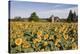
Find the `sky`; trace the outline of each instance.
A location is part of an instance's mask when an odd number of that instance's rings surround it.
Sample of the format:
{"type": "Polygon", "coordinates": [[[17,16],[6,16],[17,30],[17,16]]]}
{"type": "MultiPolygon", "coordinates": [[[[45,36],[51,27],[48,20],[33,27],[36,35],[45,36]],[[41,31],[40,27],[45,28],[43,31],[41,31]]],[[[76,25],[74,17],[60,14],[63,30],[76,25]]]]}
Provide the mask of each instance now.
{"type": "Polygon", "coordinates": [[[11,1],[10,4],[10,18],[18,17],[19,16],[23,18],[27,18],[30,17],[31,13],[36,12],[37,15],[41,18],[48,18],[52,15],[57,16],[60,18],[67,18],[68,15],[70,10],[72,10],[74,12],[75,11],[77,15],[78,13],[78,6],[74,4],[67,4],[53,3],[44,3],[34,2],[20,1],[11,1]]]}

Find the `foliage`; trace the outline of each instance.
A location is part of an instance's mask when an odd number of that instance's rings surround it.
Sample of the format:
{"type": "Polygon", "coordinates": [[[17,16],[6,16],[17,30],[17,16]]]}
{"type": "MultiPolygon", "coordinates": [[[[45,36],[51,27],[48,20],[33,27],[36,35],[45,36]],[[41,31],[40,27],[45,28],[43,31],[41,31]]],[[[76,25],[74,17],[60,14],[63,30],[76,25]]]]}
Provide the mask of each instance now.
{"type": "Polygon", "coordinates": [[[70,22],[71,22],[73,17],[72,10],[70,10],[67,21],[70,22]]]}
{"type": "Polygon", "coordinates": [[[29,21],[39,21],[39,17],[37,16],[36,12],[33,12],[29,18],[29,21]]]}
{"type": "Polygon", "coordinates": [[[21,18],[22,17],[14,17],[15,21],[19,21],[21,18]]]}
{"type": "Polygon", "coordinates": [[[68,22],[72,22],[77,21],[77,16],[75,10],[73,14],[71,9],[70,11],[67,19],[68,22]]]}

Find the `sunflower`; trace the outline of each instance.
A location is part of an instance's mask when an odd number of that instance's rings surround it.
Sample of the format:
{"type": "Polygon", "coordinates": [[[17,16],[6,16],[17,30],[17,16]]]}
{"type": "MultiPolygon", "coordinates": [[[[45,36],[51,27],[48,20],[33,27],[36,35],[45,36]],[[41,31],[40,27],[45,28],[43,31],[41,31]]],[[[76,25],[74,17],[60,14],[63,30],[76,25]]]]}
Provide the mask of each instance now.
{"type": "Polygon", "coordinates": [[[38,38],[38,42],[41,42],[42,39],[40,38],[38,38]]]}
{"type": "Polygon", "coordinates": [[[48,39],[49,35],[48,37],[48,34],[45,34],[44,36],[44,40],[48,39]]]}
{"type": "Polygon", "coordinates": [[[17,38],[15,41],[16,46],[17,45],[21,45],[22,43],[22,38],[17,38]]]}
{"type": "Polygon", "coordinates": [[[30,44],[26,41],[27,42],[23,43],[22,47],[25,48],[29,48],[30,46],[30,44]]]}
{"type": "Polygon", "coordinates": [[[57,45],[60,40],[61,39],[57,39],[56,38],[55,45],[57,45]]]}
{"type": "Polygon", "coordinates": [[[73,43],[72,45],[72,49],[77,49],[78,48],[76,43],[73,43]]]}
{"type": "Polygon", "coordinates": [[[42,31],[38,31],[37,34],[37,36],[41,36],[42,35],[42,31]]]}
{"type": "Polygon", "coordinates": [[[38,42],[37,41],[36,39],[33,39],[33,42],[34,44],[38,42]]]}
{"type": "Polygon", "coordinates": [[[62,39],[60,38],[62,37],[60,33],[58,36],[57,34],[57,38],[60,39],[62,39]]]}
{"type": "Polygon", "coordinates": [[[73,32],[76,33],[76,30],[74,28],[73,32]]]}
{"type": "Polygon", "coordinates": [[[57,28],[55,28],[55,31],[57,31],[57,28]]]}
{"type": "Polygon", "coordinates": [[[51,35],[49,38],[51,41],[51,39],[54,40],[54,36],[51,35]]]}
{"type": "Polygon", "coordinates": [[[35,38],[37,39],[33,39],[33,43],[37,43],[41,41],[41,39],[35,38]]]}
{"type": "Polygon", "coordinates": [[[76,41],[74,40],[76,39],[72,38],[72,42],[76,41]]]}
{"type": "Polygon", "coordinates": [[[48,42],[44,42],[43,46],[47,46],[48,44],[48,42]]]}
{"type": "Polygon", "coordinates": [[[61,48],[60,44],[57,44],[58,49],[60,46],[61,48]]]}
{"type": "Polygon", "coordinates": [[[68,39],[68,35],[64,35],[64,39],[67,40],[68,39]]]}

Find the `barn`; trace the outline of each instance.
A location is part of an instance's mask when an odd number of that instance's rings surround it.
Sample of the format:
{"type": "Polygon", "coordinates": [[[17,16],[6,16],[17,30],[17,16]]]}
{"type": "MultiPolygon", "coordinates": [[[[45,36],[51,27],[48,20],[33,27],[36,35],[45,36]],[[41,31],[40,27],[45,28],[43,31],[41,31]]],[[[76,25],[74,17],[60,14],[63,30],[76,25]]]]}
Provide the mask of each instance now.
{"type": "Polygon", "coordinates": [[[51,20],[51,22],[60,22],[59,16],[58,18],[56,15],[56,18],[53,14],[50,18],[51,20]]]}

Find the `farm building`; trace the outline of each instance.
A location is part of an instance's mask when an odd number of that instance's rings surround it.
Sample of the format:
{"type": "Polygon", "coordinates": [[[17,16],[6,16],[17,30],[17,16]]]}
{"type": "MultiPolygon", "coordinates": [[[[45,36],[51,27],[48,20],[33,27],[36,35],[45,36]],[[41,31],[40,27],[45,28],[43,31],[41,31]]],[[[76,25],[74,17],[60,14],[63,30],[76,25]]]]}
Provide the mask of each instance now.
{"type": "Polygon", "coordinates": [[[56,15],[56,18],[53,14],[50,18],[51,20],[51,22],[60,22],[59,16],[58,18],[56,15]]]}
{"type": "Polygon", "coordinates": [[[72,22],[77,22],[78,20],[78,16],[73,16],[72,20],[74,21],[72,22]]]}

